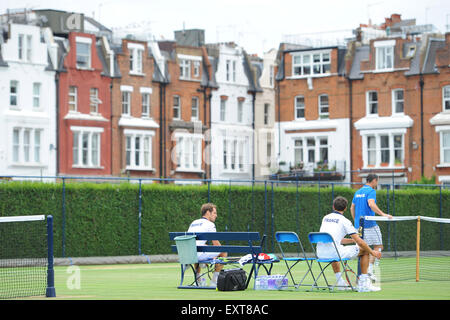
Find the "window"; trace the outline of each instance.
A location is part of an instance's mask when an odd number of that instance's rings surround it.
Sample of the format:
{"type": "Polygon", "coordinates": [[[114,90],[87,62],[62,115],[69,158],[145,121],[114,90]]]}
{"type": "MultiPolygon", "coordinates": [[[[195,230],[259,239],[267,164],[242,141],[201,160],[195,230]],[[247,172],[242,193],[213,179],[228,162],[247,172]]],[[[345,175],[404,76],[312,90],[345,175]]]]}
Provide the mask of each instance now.
{"type": "Polygon", "coordinates": [[[329,162],[328,161],[328,138],[326,137],[323,137],[319,138],[319,161],[323,163],[329,162]]]}
{"type": "Polygon", "coordinates": [[[305,117],[305,106],[304,97],[302,96],[297,96],[295,99],[295,119],[304,119],[305,117]]]}
{"type": "Polygon", "coordinates": [[[441,164],[450,164],[450,131],[442,131],[441,134],[441,160],[441,164]]]}
{"type": "Polygon", "coordinates": [[[151,113],[150,112],[150,94],[148,93],[142,93],[142,117],[150,117],[151,113]]]}
{"type": "Polygon", "coordinates": [[[100,156],[101,136],[102,128],[80,127],[71,127],[73,134],[73,167],[87,167],[98,168],[100,165],[100,156]]]}
{"type": "Polygon", "coordinates": [[[386,70],[393,69],[394,63],[394,46],[389,45],[387,46],[379,46],[375,48],[376,50],[376,70],[386,70]]]}
{"type": "Polygon", "coordinates": [[[191,121],[198,121],[199,119],[199,101],[198,97],[192,97],[191,108],[191,121]]]}
{"type": "Polygon", "coordinates": [[[368,91],[367,94],[367,114],[370,115],[377,115],[378,113],[378,95],[376,91],[368,91]]]}
{"type": "Polygon", "coordinates": [[[389,140],[389,136],[387,135],[381,135],[379,136],[380,140],[380,144],[381,160],[381,165],[388,165],[390,161],[390,155],[389,140]]]}
{"type": "Polygon", "coordinates": [[[10,82],[10,106],[18,107],[18,89],[19,85],[18,81],[12,80],[10,82]]]}
{"type": "Polygon", "coordinates": [[[326,51],[327,52],[302,53],[293,55],[293,65],[292,76],[303,76],[320,75],[329,74],[331,69],[330,52],[326,51]]]}
{"type": "Polygon", "coordinates": [[[396,89],[392,91],[392,99],[393,114],[403,113],[404,111],[404,90],[402,89],[396,89]]]}
{"type": "Polygon", "coordinates": [[[329,102],[328,95],[324,94],[319,96],[319,118],[328,118],[329,116],[329,102]]]}
{"type": "Polygon", "coordinates": [[[129,47],[128,47],[130,54],[130,73],[133,74],[142,74],[143,70],[143,58],[144,48],[139,45],[140,46],[134,46],[133,44],[129,43],[129,47]]]}
{"type": "Polygon", "coordinates": [[[274,85],[274,66],[272,65],[270,65],[269,78],[269,84],[272,88],[274,85]]]}
{"type": "Polygon", "coordinates": [[[173,98],[173,119],[180,120],[181,118],[181,106],[180,97],[176,95],[173,98]]]}
{"type": "Polygon", "coordinates": [[[299,163],[303,163],[303,140],[301,139],[296,139],[294,142],[294,166],[298,165],[299,163]]]}
{"type": "Polygon", "coordinates": [[[368,165],[373,166],[375,166],[376,162],[376,137],[374,136],[368,136],[367,139],[367,149],[368,161],[368,165]]]}
{"type": "Polygon", "coordinates": [[[272,149],[272,136],[270,132],[267,133],[267,137],[266,156],[267,161],[266,163],[268,167],[271,167],[272,149]]]}
{"type": "Polygon", "coordinates": [[[317,162],[329,162],[329,154],[328,137],[324,136],[309,136],[305,137],[294,138],[294,167],[301,163],[307,163],[314,164],[317,162]]]}
{"type": "Polygon", "coordinates": [[[39,83],[33,83],[33,108],[40,108],[40,102],[41,84],[39,83]]]}
{"type": "Polygon", "coordinates": [[[264,105],[264,125],[268,125],[269,123],[269,113],[270,105],[266,103],[264,105]]]}
{"type": "Polygon", "coordinates": [[[242,123],[243,121],[243,107],[244,101],[240,100],[238,100],[237,109],[237,119],[238,123],[242,123]]]}
{"type": "Polygon", "coordinates": [[[226,60],[226,81],[230,81],[230,76],[231,62],[230,60],[226,60]]]}
{"type": "Polygon", "coordinates": [[[248,139],[240,137],[228,137],[223,140],[223,169],[229,172],[247,172],[246,160],[248,156],[248,139]]]}
{"type": "Polygon", "coordinates": [[[450,111],[450,85],[448,86],[443,87],[443,94],[442,92],[443,98],[443,111],[450,111]]]}
{"type": "Polygon", "coordinates": [[[24,36],[23,34],[19,34],[18,37],[18,58],[19,60],[23,60],[24,58],[24,36]]]}
{"type": "Polygon", "coordinates": [[[77,111],[77,87],[73,86],[70,86],[69,89],[69,111],[77,111]]]}
{"type": "Polygon", "coordinates": [[[101,102],[98,97],[98,89],[96,88],[91,88],[90,91],[90,113],[97,114],[98,112],[98,106],[101,102]]]}
{"type": "Polygon", "coordinates": [[[135,130],[130,130],[126,129],[124,132],[125,136],[125,149],[126,165],[126,169],[135,170],[152,170],[152,137],[155,133],[151,131],[135,130]]]}
{"type": "Polygon", "coordinates": [[[390,133],[375,133],[363,136],[363,149],[364,153],[363,156],[364,166],[369,167],[387,167],[402,166],[404,162],[404,132],[392,132],[390,133]]]}
{"type": "Polygon", "coordinates": [[[180,78],[185,79],[190,79],[191,77],[191,63],[189,60],[183,59],[181,60],[180,61],[180,78]]]}
{"type": "Polygon", "coordinates": [[[177,171],[201,171],[202,153],[202,149],[201,142],[202,144],[202,139],[201,135],[188,135],[178,135],[176,138],[176,151],[177,167],[177,171]]]}
{"type": "Polygon", "coordinates": [[[86,69],[91,67],[91,40],[92,39],[88,38],[77,37],[76,40],[76,64],[78,68],[86,69]]]}
{"type": "Polygon", "coordinates": [[[226,99],[221,99],[220,106],[220,121],[225,121],[226,117],[226,99]]]}
{"type": "Polygon", "coordinates": [[[198,61],[194,61],[194,75],[195,77],[199,77],[200,75],[200,62],[198,61]]]}
{"type": "Polygon", "coordinates": [[[41,160],[41,143],[42,129],[26,128],[13,128],[12,155],[12,162],[18,164],[39,164],[41,160]]]}
{"type": "Polygon", "coordinates": [[[32,61],[32,37],[31,35],[27,35],[26,40],[27,38],[26,45],[26,60],[28,61],[32,61]]]}
{"type": "Polygon", "coordinates": [[[130,115],[131,99],[131,92],[129,91],[122,91],[122,115],[130,115]]]}
{"type": "Polygon", "coordinates": [[[236,61],[232,61],[232,81],[235,82],[236,82],[236,61]]]}

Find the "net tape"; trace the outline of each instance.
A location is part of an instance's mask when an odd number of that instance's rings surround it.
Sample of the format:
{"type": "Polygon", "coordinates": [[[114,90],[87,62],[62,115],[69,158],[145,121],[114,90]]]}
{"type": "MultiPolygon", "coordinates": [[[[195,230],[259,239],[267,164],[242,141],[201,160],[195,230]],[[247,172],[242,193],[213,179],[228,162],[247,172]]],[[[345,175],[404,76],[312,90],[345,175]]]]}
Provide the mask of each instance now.
{"type": "Polygon", "coordinates": [[[40,221],[45,220],[45,215],[31,215],[29,216],[18,216],[4,217],[0,217],[0,223],[5,222],[16,222],[35,221],[40,221]]]}
{"type": "Polygon", "coordinates": [[[441,218],[422,216],[394,216],[391,218],[386,217],[382,216],[365,216],[364,218],[365,220],[376,221],[393,221],[391,222],[398,221],[407,221],[420,219],[420,220],[433,222],[444,223],[449,223],[450,225],[450,219],[446,218],[441,218]]]}

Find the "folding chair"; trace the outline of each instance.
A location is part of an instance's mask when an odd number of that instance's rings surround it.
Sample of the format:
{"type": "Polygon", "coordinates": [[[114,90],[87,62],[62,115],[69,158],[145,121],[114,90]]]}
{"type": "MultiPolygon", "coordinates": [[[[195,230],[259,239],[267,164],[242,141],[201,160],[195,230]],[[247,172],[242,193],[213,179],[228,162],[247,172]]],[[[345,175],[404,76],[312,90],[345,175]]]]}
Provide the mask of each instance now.
{"type": "Polygon", "coordinates": [[[317,261],[321,271],[319,275],[315,280],[314,284],[312,285],[311,289],[318,288],[328,288],[331,292],[337,285],[338,279],[333,286],[330,286],[326,278],[325,274],[325,270],[334,262],[340,262],[342,267],[343,272],[346,282],[350,285],[351,290],[356,291],[357,276],[355,272],[351,268],[348,264],[349,258],[341,258],[339,251],[332,237],[329,233],[321,232],[312,232],[308,234],[308,238],[314,252],[317,261]],[[336,252],[337,258],[327,259],[320,259],[317,254],[317,243],[332,243],[334,248],[336,252]],[[325,279],[326,287],[320,287],[317,283],[321,276],[325,279]],[[327,263],[323,269],[321,263],[327,263]],[[315,248],[314,243],[316,246],[315,248]]]}
{"type": "Polygon", "coordinates": [[[295,288],[297,288],[302,285],[303,282],[309,273],[310,273],[314,281],[315,281],[314,275],[312,271],[312,263],[316,258],[308,258],[305,253],[304,249],[300,240],[298,236],[295,232],[281,231],[280,232],[276,232],[275,237],[282,255],[282,259],[285,263],[287,268],[287,273],[283,276],[285,277],[289,274],[295,288]],[[299,283],[295,282],[293,275],[291,271],[297,263],[305,261],[308,267],[308,270],[303,277],[299,283]],[[288,244],[296,244],[297,254],[295,257],[287,257],[283,249],[288,244]]]}

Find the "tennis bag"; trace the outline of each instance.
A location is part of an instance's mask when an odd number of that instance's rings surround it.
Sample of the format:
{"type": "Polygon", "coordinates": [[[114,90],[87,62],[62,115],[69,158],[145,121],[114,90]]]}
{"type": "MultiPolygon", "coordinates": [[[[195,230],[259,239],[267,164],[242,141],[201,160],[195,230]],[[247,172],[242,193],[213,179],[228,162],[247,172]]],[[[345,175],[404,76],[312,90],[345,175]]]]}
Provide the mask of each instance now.
{"type": "Polygon", "coordinates": [[[231,269],[221,270],[218,276],[217,283],[217,289],[220,291],[237,291],[246,289],[246,283],[247,277],[246,273],[243,269],[239,268],[231,269]]]}

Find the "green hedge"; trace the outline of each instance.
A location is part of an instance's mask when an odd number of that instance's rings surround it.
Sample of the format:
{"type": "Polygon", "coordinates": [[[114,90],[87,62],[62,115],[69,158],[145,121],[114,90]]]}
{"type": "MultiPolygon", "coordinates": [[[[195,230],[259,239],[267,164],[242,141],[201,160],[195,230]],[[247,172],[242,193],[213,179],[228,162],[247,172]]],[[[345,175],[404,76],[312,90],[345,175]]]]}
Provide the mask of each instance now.
{"type": "MultiPolygon", "coordinates": [[[[0,216],[44,214],[54,216],[55,257],[64,256],[68,257],[93,256],[139,255],[139,185],[131,183],[111,184],[79,183],[65,183],[65,215],[63,220],[63,188],[61,183],[8,182],[0,184],[0,216]]],[[[318,231],[322,217],[331,211],[332,196],[344,196],[351,202],[355,190],[347,187],[322,188],[312,187],[282,187],[276,184],[267,183],[267,189],[263,186],[231,186],[227,185],[211,186],[209,195],[210,201],[218,205],[217,231],[256,231],[267,234],[266,251],[278,251],[272,235],[277,231],[285,230],[298,232],[305,247],[308,250],[307,232],[318,231]]],[[[185,231],[192,220],[200,217],[200,205],[208,201],[208,189],[207,185],[197,186],[182,186],[163,184],[142,184],[141,213],[141,253],[150,254],[162,254],[171,253],[168,231],[185,231]]],[[[395,190],[395,201],[391,190],[388,199],[386,190],[378,190],[377,195],[378,205],[386,212],[389,204],[389,212],[393,213],[395,207],[395,215],[410,215],[439,216],[440,196],[439,190],[415,189],[395,190]]],[[[415,225],[397,223],[389,228],[396,231],[396,241],[391,243],[399,250],[413,250],[415,243],[415,225]]],[[[435,247],[437,242],[442,242],[441,235],[434,228],[422,223],[422,238],[428,239],[424,246],[435,247]]],[[[450,218],[449,210],[450,194],[449,190],[442,190],[442,213],[444,218],[450,218]]],[[[447,250],[450,242],[448,228],[443,227],[444,242],[447,250]]],[[[349,210],[345,215],[351,219],[349,210]]]]}

